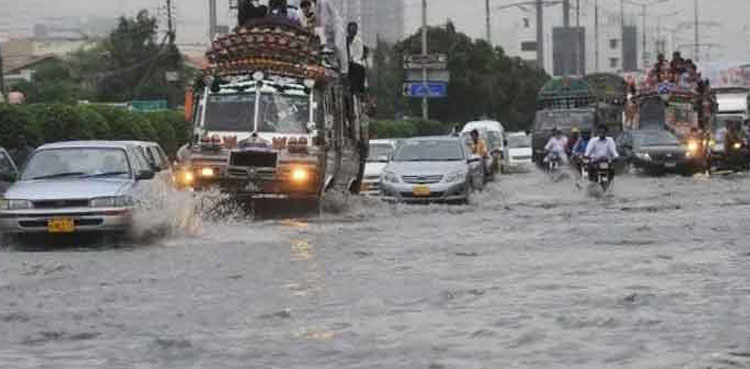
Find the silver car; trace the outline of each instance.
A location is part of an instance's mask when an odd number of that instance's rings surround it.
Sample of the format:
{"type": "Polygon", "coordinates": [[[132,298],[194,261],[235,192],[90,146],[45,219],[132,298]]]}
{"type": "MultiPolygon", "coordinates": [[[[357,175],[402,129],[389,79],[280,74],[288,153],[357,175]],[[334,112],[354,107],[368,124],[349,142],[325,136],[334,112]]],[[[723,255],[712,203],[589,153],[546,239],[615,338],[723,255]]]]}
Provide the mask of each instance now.
{"type": "Polygon", "coordinates": [[[125,143],[90,141],[86,142],[69,142],[44,145],[36,150],[27,163],[18,181],[11,186],[0,201],[0,233],[11,234],[23,234],[46,233],[55,234],[100,231],[127,231],[131,224],[133,212],[138,202],[146,201],[155,184],[154,173],[135,145],[125,143]]]}
{"type": "Polygon", "coordinates": [[[18,170],[16,165],[10,155],[4,148],[0,147],[0,197],[18,176],[18,170]]]}
{"type": "Polygon", "coordinates": [[[407,140],[396,152],[392,160],[383,171],[381,178],[381,195],[384,201],[407,202],[449,202],[464,203],[468,202],[471,192],[476,189],[481,189],[484,183],[481,157],[471,155],[462,138],[458,137],[425,137],[407,140]]]}

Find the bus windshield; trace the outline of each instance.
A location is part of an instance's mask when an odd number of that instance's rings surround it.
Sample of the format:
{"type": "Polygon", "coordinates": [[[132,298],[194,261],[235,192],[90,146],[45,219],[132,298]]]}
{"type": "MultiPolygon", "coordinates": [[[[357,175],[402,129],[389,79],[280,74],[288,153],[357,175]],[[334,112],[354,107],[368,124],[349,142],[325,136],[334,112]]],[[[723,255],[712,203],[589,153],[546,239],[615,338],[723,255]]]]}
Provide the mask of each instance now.
{"type": "MultiPolygon", "coordinates": [[[[310,119],[310,109],[309,96],[304,94],[291,94],[279,92],[262,92],[260,97],[257,132],[270,132],[302,134],[307,133],[307,125],[310,119]]],[[[207,131],[222,132],[250,132],[255,130],[255,91],[246,91],[241,93],[227,94],[213,94],[208,97],[205,115],[204,127],[207,131]]]]}
{"type": "Polygon", "coordinates": [[[538,111],[536,115],[536,130],[550,130],[556,128],[563,130],[569,130],[575,127],[581,129],[593,129],[595,119],[593,111],[585,110],[547,110],[545,111],[538,111]]]}

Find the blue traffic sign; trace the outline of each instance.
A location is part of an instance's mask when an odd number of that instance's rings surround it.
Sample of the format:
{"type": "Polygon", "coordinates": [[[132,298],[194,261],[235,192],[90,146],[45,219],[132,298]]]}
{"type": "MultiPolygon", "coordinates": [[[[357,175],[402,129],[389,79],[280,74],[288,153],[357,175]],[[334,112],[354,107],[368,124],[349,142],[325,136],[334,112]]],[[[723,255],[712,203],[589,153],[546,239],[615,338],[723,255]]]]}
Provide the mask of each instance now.
{"type": "Polygon", "coordinates": [[[442,98],[447,96],[447,83],[443,82],[435,82],[429,81],[425,83],[421,82],[404,82],[403,89],[404,96],[410,97],[427,98],[442,98]]]}

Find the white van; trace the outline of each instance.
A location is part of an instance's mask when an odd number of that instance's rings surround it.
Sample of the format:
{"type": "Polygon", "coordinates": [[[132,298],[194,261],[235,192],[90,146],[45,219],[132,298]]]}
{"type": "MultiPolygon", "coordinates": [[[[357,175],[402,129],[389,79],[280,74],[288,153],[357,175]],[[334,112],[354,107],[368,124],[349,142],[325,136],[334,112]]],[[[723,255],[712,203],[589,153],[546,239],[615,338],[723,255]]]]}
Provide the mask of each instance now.
{"type": "Polygon", "coordinates": [[[484,120],[479,121],[473,121],[465,124],[462,130],[462,135],[468,135],[471,131],[475,130],[479,131],[482,137],[486,142],[488,150],[492,157],[492,161],[488,163],[488,171],[490,179],[495,174],[503,171],[502,166],[505,153],[505,130],[503,125],[499,121],[484,120]]]}

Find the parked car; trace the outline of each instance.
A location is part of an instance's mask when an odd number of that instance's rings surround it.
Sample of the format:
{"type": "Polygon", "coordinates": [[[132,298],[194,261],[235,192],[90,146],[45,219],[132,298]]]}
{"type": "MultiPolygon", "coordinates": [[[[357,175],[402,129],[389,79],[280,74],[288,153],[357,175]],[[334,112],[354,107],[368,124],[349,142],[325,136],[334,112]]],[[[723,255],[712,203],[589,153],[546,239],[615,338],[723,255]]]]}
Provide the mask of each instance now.
{"type": "Polygon", "coordinates": [[[617,139],[618,151],[628,164],[651,173],[658,172],[677,172],[688,174],[696,170],[699,164],[696,158],[692,158],[687,146],[681,143],[675,135],[665,130],[634,130],[625,132],[617,139]]]}
{"type": "MultiPolygon", "coordinates": [[[[154,171],[155,175],[158,179],[171,186],[174,180],[174,175],[171,164],[168,157],[162,147],[158,143],[141,141],[123,141],[123,143],[131,144],[137,147],[152,170],[154,171]]],[[[209,170],[213,172],[213,168],[209,170]]]]}
{"type": "Polygon", "coordinates": [[[486,142],[487,148],[491,157],[486,163],[486,173],[491,180],[495,174],[500,173],[504,171],[503,167],[505,156],[505,144],[506,140],[504,127],[500,122],[494,121],[484,120],[470,122],[465,125],[462,130],[462,134],[468,136],[472,130],[476,130],[480,132],[480,136],[486,142]]]}
{"type": "Polygon", "coordinates": [[[481,164],[481,157],[471,154],[462,137],[425,137],[406,140],[398,149],[389,163],[384,169],[381,178],[381,196],[385,201],[406,202],[446,202],[467,203],[471,194],[474,190],[483,188],[484,169],[481,164]]]}
{"type": "Polygon", "coordinates": [[[13,182],[14,182],[18,175],[18,169],[12,158],[8,152],[4,148],[0,147],[0,195],[2,195],[13,182]]]}
{"type": "Polygon", "coordinates": [[[525,132],[511,133],[507,137],[507,144],[505,150],[505,158],[503,168],[505,173],[513,171],[527,170],[533,166],[532,156],[533,156],[531,136],[526,134],[525,132]]]}
{"type": "Polygon", "coordinates": [[[366,164],[360,193],[369,196],[378,196],[380,193],[380,178],[383,170],[390,160],[398,145],[398,140],[370,140],[369,145],[369,152],[366,164]]]}
{"type": "Polygon", "coordinates": [[[82,141],[47,144],[35,150],[17,181],[8,189],[0,203],[0,230],[6,234],[20,235],[33,234],[60,234],[98,231],[123,233],[130,229],[137,205],[150,203],[154,189],[164,185],[154,179],[154,172],[136,146],[130,143],[98,141],[82,141]]]}

